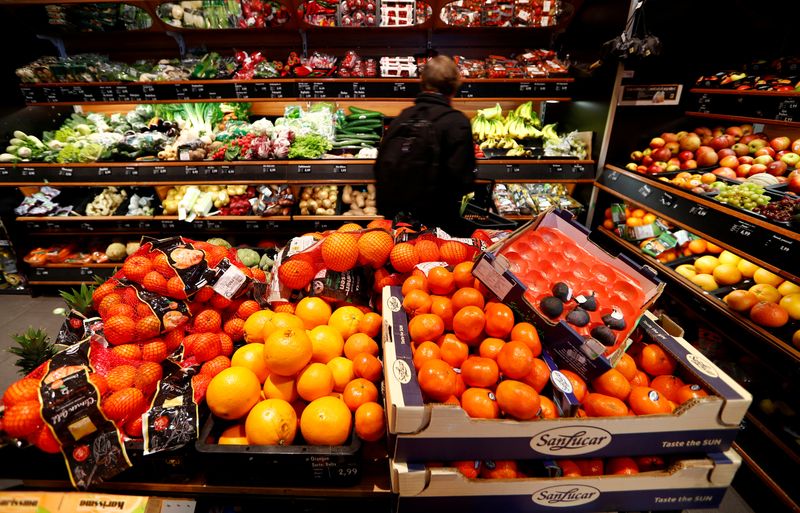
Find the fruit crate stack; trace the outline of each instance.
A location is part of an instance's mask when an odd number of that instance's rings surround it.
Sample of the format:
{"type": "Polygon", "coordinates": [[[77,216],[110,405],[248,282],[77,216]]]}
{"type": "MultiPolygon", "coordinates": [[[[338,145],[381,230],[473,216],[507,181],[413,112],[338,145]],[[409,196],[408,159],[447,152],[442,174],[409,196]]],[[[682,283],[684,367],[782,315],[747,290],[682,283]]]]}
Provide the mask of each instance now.
{"type": "Polygon", "coordinates": [[[573,507],[577,510],[674,509],[718,506],[741,461],[730,447],[752,396],[681,338],[683,332],[667,318],[657,318],[646,309],[664,288],[646,271],[622,257],[613,258],[589,241],[586,233],[565,214],[551,211],[512,233],[479,256],[473,266],[455,268],[449,280],[444,271],[429,270],[425,286],[433,297],[429,308],[412,275],[401,286],[383,289],[384,361],[393,492],[399,493],[400,511],[432,511],[457,504],[476,511],[486,507],[526,510],[540,506],[573,507]],[[549,261],[559,254],[576,259],[558,269],[586,269],[585,283],[561,275],[549,261]],[[601,275],[621,281],[605,288],[591,281],[601,275]],[[518,250],[520,244],[537,245],[525,254],[518,250]],[[614,295],[604,289],[627,296],[626,305],[614,295]]]}

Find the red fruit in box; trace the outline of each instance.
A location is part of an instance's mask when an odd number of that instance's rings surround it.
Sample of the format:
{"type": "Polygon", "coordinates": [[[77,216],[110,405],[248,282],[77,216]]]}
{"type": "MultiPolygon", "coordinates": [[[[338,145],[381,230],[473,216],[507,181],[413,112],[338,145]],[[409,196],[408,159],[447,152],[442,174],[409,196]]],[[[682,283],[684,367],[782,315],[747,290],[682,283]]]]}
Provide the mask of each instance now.
{"type": "Polygon", "coordinates": [[[116,303],[107,309],[106,316],[111,317],[117,316],[119,315],[132,318],[136,317],[136,311],[134,307],[128,304],[122,303],[116,303]]]}
{"type": "Polygon", "coordinates": [[[261,308],[257,302],[253,300],[246,300],[241,303],[237,309],[236,313],[236,317],[245,320],[251,315],[261,310],[261,308]]]}
{"type": "Polygon", "coordinates": [[[220,372],[225,369],[229,368],[231,365],[231,360],[226,356],[220,355],[204,363],[201,367],[200,374],[204,374],[209,376],[213,378],[215,376],[220,372]]]}
{"type": "Polygon", "coordinates": [[[132,318],[123,316],[113,316],[103,323],[103,331],[108,342],[114,345],[130,343],[134,338],[136,331],[136,324],[132,318]]]}
{"type": "Polygon", "coordinates": [[[106,381],[109,388],[113,393],[123,389],[128,388],[133,386],[136,378],[137,371],[136,367],[129,365],[121,365],[111,369],[106,376],[106,381]]]}
{"type": "Polygon", "coordinates": [[[158,382],[163,377],[163,371],[160,364],[153,362],[145,362],[138,368],[134,383],[134,387],[142,391],[145,396],[148,396],[154,392],[155,392],[158,382]]]}
{"type": "Polygon", "coordinates": [[[215,292],[211,286],[204,286],[199,289],[193,298],[197,302],[203,303],[209,301],[215,292]]]}
{"type": "Polygon", "coordinates": [[[230,336],[232,340],[236,341],[240,341],[244,339],[244,325],[245,321],[242,319],[237,317],[231,319],[226,322],[223,328],[224,333],[230,336]]]}
{"type": "Polygon", "coordinates": [[[185,290],[185,286],[181,278],[176,275],[168,280],[167,285],[167,296],[178,299],[186,299],[187,297],[185,290]]]}
{"type": "Polygon", "coordinates": [[[3,418],[3,427],[5,431],[9,436],[17,438],[25,437],[31,434],[44,424],[40,415],[40,405],[38,399],[19,402],[5,410],[3,418]]]}
{"type": "Polygon", "coordinates": [[[221,327],[221,315],[215,310],[209,308],[198,313],[195,317],[193,323],[193,331],[196,333],[207,333],[220,331],[221,327]]]}
{"type": "Polygon", "coordinates": [[[457,461],[453,462],[453,466],[461,473],[466,477],[470,479],[474,479],[478,477],[483,463],[479,460],[465,460],[463,461],[457,461]]]}
{"type": "Polygon", "coordinates": [[[109,388],[106,378],[98,373],[91,373],[88,378],[91,383],[97,388],[98,393],[100,397],[104,396],[108,392],[109,388]]]}
{"type": "Polygon", "coordinates": [[[480,472],[480,477],[487,479],[512,479],[518,477],[517,466],[516,461],[506,460],[497,460],[495,461],[485,461],[482,466],[480,472]]]}
{"type": "Polygon", "coordinates": [[[128,437],[135,438],[143,438],[143,425],[142,416],[138,416],[127,422],[124,426],[123,430],[128,437]]]}
{"type": "Polygon", "coordinates": [[[5,392],[2,398],[4,407],[8,408],[14,405],[25,401],[36,400],[38,401],[38,396],[39,384],[38,380],[31,378],[23,378],[11,384],[5,392]]]}
{"type": "Polygon", "coordinates": [[[107,317],[108,310],[114,305],[120,303],[122,300],[122,296],[117,293],[110,293],[105,296],[97,307],[98,311],[102,317],[107,317]]]}
{"type": "Polygon", "coordinates": [[[153,262],[145,256],[130,256],[124,263],[122,269],[123,274],[129,279],[138,283],[141,283],[146,275],[153,269],[153,262]]]}
{"type": "Polygon", "coordinates": [[[42,425],[37,432],[33,433],[29,438],[29,442],[31,443],[44,452],[51,454],[59,453],[61,448],[60,444],[53,434],[49,427],[45,425],[42,425]]]}
{"type": "Polygon", "coordinates": [[[138,344],[132,343],[127,344],[123,344],[112,348],[111,352],[119,357],[131,360],[141,360],[142,356],[141,349],[138,344]]]}
{"type": "Polygon", "coordinates": [[[168,280],[176,276],[175,270],[170,266],[167,256],[164,254],[159,252],[153,259],[153,268],[166,279],[168,280]]]}
{"type": "Polygon", "coordinates": [[[113,421],[118,422],[127,420],[139,415],[145,411],[147,407],[147,403],[145,398],[141,391],[135,388],[129,387],[113,393],[102,401],[101,407],[106,417],[113,421]]]}
{"type": "Polygon", "coordinates": [[[221,345],[219,336],[215,333],[201,333],[193,342],[190,347],[187,347],[187,352],[190,356],[193,355],[198,362],[204,362],[212,359],[221,354],[221,345]]]}
{"type": "Polygon", "coordinates": [[[153,339],[142,344],[142,360],[149,362],[155,362],[157,363],[163,361],[168,356],[167,345],[162,339],[153,339]]]}
{"type": "Polygon", "coordinates": [[[145,275],[142,285],[148,290],[157,294],[164,295],[167,291],[167,279],[157,271],[153,270],[145,275]]]}
{"type": "Polygon", "coordinates": [[[634,459],[627,457],[617,457],[613,458],[608,458],[606,466],[606,473],[609,475],[633,475],[639,473],[638,465],[634,459]]]}
{"type": "Polygon", "coordinates": [[[604,474],[604,461],[600,458],[593,458],[591,459],[584,459],[574,460],[580,469],[582,476],[599,476],[604,474]]]}
{"type": "Polygon", "coordinates": [[[155,315],[150,315],[140,319],[140,320],[136,322],[135,333],[135,339],[141,341],[150,339],[158,336],[161,330],[161,322],[155,315]]]}
{"type": "Polygon", "coordinates": [[[92,296],[92,300],[93,306],[97,309],[104,298],[108,295],[113,292],[117,285],[115,281],[109,280],[100,285],[93,291],[92,296]]]}
{"type": "Polygon", "coordinates": [[[191,378],[191,382],[194,392],[193,396],[196,403],[200,402],[204,399],[206,392],[208,386],[212,378],[212,377],[207,374],[201,374],[196,375],[191,378]]]}
{"type": "Polygon", "coordinates": [[[314,267],[308,262],[297,258],[281,263],[278,269],[278,277],[280,282],[289,289],[298,290],[304,289],[310,283],[314,276],[314,267]]]}
{"type": "Polygon", "coordinates": [[[178,328],[168,332],[164,335],[163,339],[166,345],[168,355],[170,353],[171,353],[180,346],[185,336],[185,332],[183,328],[178,328]]]}
{"type": "Polygon", "coordinates": [[[227,309],[231,305],[231,300],[217,293],[215,293],[210,300],[209,303],[212,308],[219,311],[227,309]]]}
{"type": "Polygon", "coordinates": [[[218,334],[220,341],[220,348],[221,346],[220,354],[224,356],[230,357],[233,353],[233,342],[232,338],[228,335],[224,333],[220,333],[218,334]]]}

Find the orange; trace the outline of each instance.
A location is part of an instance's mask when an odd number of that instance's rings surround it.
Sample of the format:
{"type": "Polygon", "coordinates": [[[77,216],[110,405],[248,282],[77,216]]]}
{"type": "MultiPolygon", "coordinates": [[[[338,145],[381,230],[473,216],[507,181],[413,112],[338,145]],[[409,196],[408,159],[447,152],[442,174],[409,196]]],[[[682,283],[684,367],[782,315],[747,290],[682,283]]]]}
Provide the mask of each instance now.
{"type": "Polygon", "coordinates": [[[639,357],[639,367],[651,376],[666,375],[670,375],[674,373],[676,366],[675,360],[664,351],[661,347],[656,344],[649,344],[641,350],[639,357]]]}
{"type": "Polygon", "coordinates": [[[352,361],[359,353],[365,352],[377,356],[379,352],[379,348],[375,340],[362,333],[355,333],[347,339],[344,345],[344,356],[352,361]]]}
{"type": "Polygon", "coordinates": [[[264,324],[263,337],[265,342],[271,333],[285,329],[293,329],[299,331],[305,331],[305,324],[300,318],[291,313],[285,312],[280,312],[276,310],[269,320],[264,324]]]}
{"type": "Polygon", "coordinates": [[[714,254],[718,254],[722,253],[723,249],[719,246],[711,242],[707,242],[707,246],[706,251],[709,253],[714,254]]]}
{"type": "Polygon", "coordinates": [[[445,267],[435,267],[428,272],[427,279],[431,294],[444,295],[450,294],[455,289],[454,274],[445,267]]]}
{"type": "Polygon", "coordinates": [[[390,253],[390,261],[393,268],[400,273],[410,272],[419,262],[419,257],[413,245],[406,242],[395,244],[390,253]]]}
{"type": "Polygon", "coordinates": [[[416,370],[419,370],[423,363],[429,360],[436,359],[441,359],[441,352],[439,346],[435,343],[431,341],[426,341],[416,346],[416,348],[413,353],[413,361],[416,370]]]}
{"type": "Polygon", "coordinates": [[[467,306],[474,306],[483,309],[485,305],[484,297],[482,293],[473,287],[464,287],[457,290],[453,295],[451,299],[454,311],[458,311],[467,306]]]}
{"type": "Polygon", "coordinates": [[[345,386],[342,395],[344,402],[349,409],[353,412],[361,405],[367,402],[375,402],[378,398],[378,391],[375,385],[371,382],[363,378],[356,378],[345,386]]]}
{"type": "Polygon", "coordinates": [[[637,218],[641,218],[645,216],[646,212],[645,210],[640,208],[637,208],[631,211],[631,217],[637,218]]]}
{"type": "Polygon", "coordinates": [[[591,417],[603,417],[624,416],[628,414],[628,408],[623,401],[615,397],[599,393],[589,393],[581,403],[587,415],[591,417]]]}
{"type": "Polygon", "coordinates": [[[301,290],[307,287],[315,275],[315,270],[311,263],[301,259],[293,258],[280,264],[277,269],[279,281],[287,288],[295,290],[301,290]]]}
{"type": "Polygon", "coordinates": [[[211,412],[218,417],[228,420],[243,418],[260,399],[261,385],[256,375],[250,369],[239,367],[231,367],[222,371],[211,379],[207,388],[205,398],[211,412]]]}
{"type": "Polygon", "coordinates": [[[641,218],[630,217],[632,218],[627,218],[625,222],[627,226],[632,227],[642,226],[643,222],[641,218]]]}
{"type": "Polygon", "coordinates": [[[423,275],[412,275],[405,279],[403,283],[401,291],[403,296],[407,296],[411,290],[420,290],[424,292],[429,292],[428,287],[428,283],[427,278],[423,275]]]}
{"type": "Polygon", "coordinates": [[[353,268],[357,263],[359,255],[359,249],[357,244],[358,238],[355,234],[348,233],[334,232],[327,236],[323,241],[321,245],[321,254],[323,262],[326,268],[335,271],[343,272],[353,268]]]}
{"type": "Polygon", "coordinates": [[[469,388],[463,392],[460,398],[461,406],[468,415],[473,418],[483,418],[490,419],[499,417],[500,409],[496,399],[491,390],[483,388],[469,388]]]}
{"type": "Polygon", "coordinates": [[[501,410],[507,415],[518,420],[529,420],[535,418],[539,413],[541,405],[539,395],[533,387],[522,382],[511,380],[503,380],[498,385],[495,392],[497,403],[501,410]]]}
{"type": "Polygon", "coordinates": [[[294,314],[295,308],[295,304],[288,302],[283,302],[277,303],[277,302],[272,305],[275,313],[279,313],[294,314]]]}
{"type": "Polygon", "coordinates": [[[489,337],[482,341],[479,347],[479,354],[481,357],[490,358],[496,360],[498,354],[505,344],[503,340],[496,338],[489,337]]]}
{"type": "Polygon", "coordinates": [[[346,341],[350,336],[358,332],[358,327],[365,314],[355,306],[341,306],[333,312],[327,324],[338,331],[346,341]]]}
{"type": "Polygon", "coordinates": [[[409,316],[430,312],[432,305],[432,300],[430,294],[418,289],[414,289],[404,296],[403,303],[403,307],[409,316]]]}
{"type": "Polygon", "coordinates": [[[354,367],[353,362],[349,359],[338,355],[326,363],[331,372],[334,379],[334,386],[333,390],[336,392],[342,392],[347,383],[348,383],[355,378],[354,367]]]}
{"type": "Polygon", "coordinates": [[[244,325],[245,339],[246,342],[256,342],[263,343],[264,339],[263,333],[265,324],[270,321],[275,312],[267,309],[252,313],[246,320],[244,325]]]}
{"type": "Polygon", "coordinates": [[[329,394],[333,391],[335,384],[332,372],[325,364],[317,362],[313,362],[300,371],[297,377],[297,392],[300,397],[306,401],[310,401],[329,394]]]}
{"type": "Polygon", "coordinates": [[[231,359],[231,367],[241,367],[250,369],[257,377],[260,383],[264,382],[268,375],[269,371],[264,360],[264,344],[258,343],[251,343],[243,346],[236,350],[231,359]]]}
{"type": "Polygon", "coordinates": [[[510,340],[518,340],[524,342],[531,350],[535,358],[538,357],[542,351],[542,347],[538,332],[532,324],[525,322],[521,322],[516,324],[515,324],[511,331],[510,336],[510,340]]]}
{"type": "Polygon", "coordinates": [[[217,442],[220,445],[247,445],[248,441],[246,435],[245,427],[244,423],[237,423],[225,429],[220,435],[217,442]]]}
{"type": "Polygon", "coordinates": [[[456,387],[455,391],[453,395],[459,400],[465,391],[466,391],[467,387],[460,372],[456,372],[456,387]]]}
{"type": "Polygon", "coordinates": [[[602,226],[608,230],[614,230],[616,226],[616,225],[612,219],[605,219],[602,224],[602,226]]]}
{"type": "Polygon", "coordinates": [[[656,221],[657,217],[656,215],[651,213],[648,213],[644,215],[642,219],[644,224],[647,225],[651,224],[656,221]]]}
{"type": "Polygon", "coordinates": [[[423,393],[433,401],[442,402],[454,395],[457,385],[456,374],[452,367],[447,363],[441,360],[434,360],[424,362],[418,373],[418,379],[419,385],[423,393]]]}
{"type": "Polygon", "coordinates": [[[371,442],[379,440],[385,436],[386,428],[385,414],[383,408],[376,402],[368,402],[359,406],[354,415],[354,424],[356,435],[363,440],[371,442]]]}
{"type": "Polygon", "coordinates": [[[344,340],[340,332],[331,326],[325,325],[318,325],[306,333],[312,344],[312,361],[326,363],[332,359],[343,354],[344,340]]]}
{"type": "Polygon", "coordinates": [[[507,338],[512,331],[514,324],[514,315],[511,309],[507,306],[501,303],[493,302],[486,305],[485,310],[486,322],[485,326],[486,334],[492,337],[503,339],[507,338]]]}
{"type": "Polygon", "coordinates": [[[546,363],[541,358],[533,358],[531,370],[528,375],[519,379],[523,382],[531,386],[540,394],[544,388],[550,381],[550,370],[546,363]]]}
{"type": "Polygon", "coordinates": [[[614,368],[622,374],[629,381],[633,379],[635,375],[637,370],[636,366],[635,361],[632,356],[626,353],[623,353],[614,368]]]}
{"type": "Polygon", "coordinates": [[[634,376],[630,381],[632,387],[641,386],[649,386],[650,381],[647,375],[644,371],[637,370],[634,376]]]}
{"type": "Polygon", "coordinates": [[[306,442],[311,445],[341,445],[349,438],[352,422],[352,414],[345,403],[340,399],[334,397],[326,396],[317,399],[308,404],[303,411],[300,420],[300,427],[302,435],[306,442]]]}
{"type": "Polygon", "coordinates": [[[454,368],[460,368],[461,364],[467,359],[469,352],[469,346],[460,340],[456,335],[450,334],[446,334],[439,338],[438,343],[442,360],[454,368]]]}
{"type": "Polygon", "coordinates": [[[518,477],[522,477],[517,470],[517,465],[516,461],[506,460],[497,460],[493,461],[485,461],[480,470],[480,477],[486,479],[513,479],[518,477]]]}
{"type": "Polygon", "coordinates": [[[335,231],[340,232],[358,232],[363,229],[362,228],[361,226],[356,223],[345,223],[335,231]]]}
{"type": "Polygon", "coordinates": [[[673,409],[668,398],[653,388],[640,386],[635,386],[632,389],[628,400],[631,410],[638,415],[656,414],[665,413],[671,413],[673,409]]]}
{"type": "Polygon", "coordinates": [[[639,473],[639,469],[636,461],[629,457],[614,457],[608,459],[606,463],[606,475],[634,475],[639,473]]]}
{"type": "Polygon", "coordinates": [[[707,397],[708,393],[701,387],[695,384],[685,384],[676,391],[673,399],[671,400],[679,404],[681,404],[692,399],[697,398],[707,397]]]}
{"type": "Polygon", "coordinates": [[[366,312],[359,323],[357,332],[362,333],[374,338],[381,332],[382,326],[382,317],[378,313],[372,312],[366,312]]]}
{"type": "Polygon", "coordinates": [[[477,343],[483,332],[486,320],[485,315],[482,309],[476,306],[466,306],[456,311],[453,321],[453,329],[457,337],[466,342],[473,343],[477,343]]]}
{"type": "Polygon", "coordinates": [[[374,230],[362,234],[358,240],[357,247],[361,258],[368,265],[374,268],[383,267],[388,259],[391,251],[394,246],[394,242],[392,236],[387,232],[383,230],[374,230]]]}
{"type": "Polygon", "coordinates": [[[473,262],[463,262],[456,265],[453,271],[454,281],[457,288],[471,287],[474,282],[474,278],[472,275],[473,262]]]}
{"type": "Polygon", "coordinates": [[[655,377],[651,382],[649,386],[663,394],[668,400],[675,402],[682,402],[677,400],[677,394],[679,389],[684,386],[684,382],[679,377],[672,375],[663,375],[655,377]]]}
{"type": "Polygon", "coordinates": [[[408,331],[412,341],[417,342],[431,341],[439,338],[444,332],[445,326],[441,318],[435,314],[425,313],[413,317],[408,324],[408,331]]]}
{"type": "Polygon", "coordinates": [[[464,382],[467,386],[489,388],[494,386],[497,382],[499,378],[499,369],[496,362],[492,359],[478,356],[469,356],[461,365],[461,376],[464,382]]]}
{"type": "Polygon", "coordinates": [[[415,244],[416,251],[420,262],[435,262],[440,260],[440,254],[438,245],[434,241],[428,240],[418,240],[415,244]]]}
{"type": "Polygon", "coordinates": [[[599,476],[604,474],[604,463],[602,458],[592,458],[590,459],[586,459],[574,460],[580,469],[582,476],[599,476]]]}
{"type": "Polygon", "coordinates": [[[593,380],[592,383],[593,390],[598,393],[614,397],[623,401],[627,399],[631,389],[631,385],[621,372],[615,369],[611,369],[593,380]]]}
{"type": "MultiPolygon", "coordinates": [[[[782,298],[780,305],[771,302],[761,301],[754,305],[750,311],[750,317],[752,321],[759,325],[771,328],[780,328],[789,322],[789,313],[785,308],[789,303],[782,298]]],[[[792,296],[785,296],[789,298],[792,296]]]]}
{"type": "Polygon", "coordinates": [[[366,379],[372,382],[379,382],[383,375],[383,368],[380,360],[373,355],[365,352],[363,353],[359,353],[353,360],[353,368],[355,376],[357,377],[366,379]]]}
{"type": "Polygon", "coordinates": [[[248,442],[252,445],[291,445],[296,435],[297,425],[297,417],[295,411],[289,402],[281,399],[267,399],[256,404],[249,413],[245,422],[245,430],[248,442]]]}
{"type": "Polygon", "coordinates": [[[318,326],[327,324],[332,312],[330,305],[323,300],[317,297],[305,297],[298,302],[295,308],[295,315],[303,321],[306,330],[310,330],[318,326]]]}
{"type": "Polygon", "coordinates": [[[292,328],[288,328],[271,333],[264,344],[264,357],[266,365],[270,372],[285,376],[290,376],[295,374],[306,366],[312,358],[313,352],[313,346],[305,331],[292,328]]]}
{"type": "Polygon", "coordinates": [[[475,250],[460,242],[454,241],[446,241],[439,248],[441,259],[449,265],[454,266],[471,258],[475,251],[475,250]]]}
{"type": "Polygon", "coordinates": [[[452,465],[456,470],[469,479],[474,479],[478,477],[482,464],[481,460],[460,460],[452,463],[452,465]]]}
{"type": "Polygon", "coordinates": [[[266,398],[271,399],[282,399],[289,402],[295,401],[298,396],[296,378],[293,376],[289,377],[272,374],[267,377],[263,386],[263,393],[266,398]]]}
{"type": "Polygon", "coordinates": [[[560,371],[568,378],[571,383],[573,388],[573,392],[579,402],[583,402],[585,396],[587,391],[587,387],[586,384],[580,376],[573,372],[565,369],[560,371]]]}
{"type": "Polygon", "coordinates": [[[559,416],[557,408],[554,402],[545,395],[540,395],[540,409],[541,407],[540,417],[544,419],[551,419],[558,418],[559,416]]]}
{"type": "Polygon", "coordinates": [[[534,357],[531,351],[524,342],[516,341],[511,341],[505,344],[497,356],[497,362],[499,367],[505,378],[516,379],[522,379],[529,375],[532,369],[534,357]]]}
{"type": "Polygon", "coordinates": [[[431,304],[430,313],[434,314],[441,318],[444,323],[445,329],[449,331],[452,330],[452,326],[454,314],[455,313],[450,298],[443,296],[431,295],[431,304]]]}

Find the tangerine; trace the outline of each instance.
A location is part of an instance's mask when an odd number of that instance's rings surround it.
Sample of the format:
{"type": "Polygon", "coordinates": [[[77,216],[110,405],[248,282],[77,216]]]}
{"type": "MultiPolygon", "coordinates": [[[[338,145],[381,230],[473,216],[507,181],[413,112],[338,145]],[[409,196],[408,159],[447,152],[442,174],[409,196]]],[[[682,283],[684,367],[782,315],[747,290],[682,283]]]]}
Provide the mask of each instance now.
{"type": "Polygon", "coordinates": [[[676,366],[675,360],[664,351],[661,347],[656,344],[649,344],[641,350],[640,356],[639,367],[652,376],[666,375],[670,375],[674,373],[676,366]]]}
{"type": "Polygon", "coordinates": [[[628,408],[622,400],[612,396],[599,393],[589,393],[582,402],[583,409],[589,417],[603,417],[624,416],[628,414],[628,408]]]}
{"type": "Polygon", "coordinates": [[[395,244],[390,253],[390,261],[393,268],[400,273],[404,273],[412,271],[419,262],[419,258],[414,245],[406,242],[395,244]]]}
{"type": "Polygon", "coordinates": [[[327,363],[334,358],[342,355],[345,343],[340,332],[331,326],[325,325],[319,325],[306,332],[312,344],[312,361],[323,363],[327,363]]]}
{"type": "Polygon", "coordinates": [[[532,324],[525,322],[522,322],[515,324],[511,331],[510,338],[512,340],[518,340],[524,342],[531,350],[534,356],[537,357],[541,354],[542,350],[541,342],[536,328],[532,324]]]}
{"type": "Polygon", "coordinates": [[[707,397],[708,393],[701,387],[695,384],[686,384],[678,389],[675,394],[675,399],[670,399],[677,403],[681,404],[695,398],[707,397]]]}
{"type": "Polygon", "coordinates": [[[373,230],[362,234],[358,240],[357,245],[360,257],[366,264],[374,268],[379,268],[384,266],[388,259],[394,244],[392,236],[384,230],[373,230]]]}
{"type": "Polygon", "coordinates": [[[632,380],[636,374],[637,369],[635,361],[633,357],[626,353],[623,353],[614,368],[620,372],[628,381],[632,380]]]}
{"type": "Polygon", "coordinates": [[[347,339],[344,345],[344,356],[352,361],[359,353],[363,353],[365,352],[377,356],[379,352],[379,348],[374,339],[363,333],[355,333],[347,339]]]}
{"type": "Polygon", "coordinates": [[[498,354],[505,344],[505,341],[499,339],[490,337],[483,340],[479,346],[479,354],[481,357],[490,358],[496,360],[498,354]]]}
{"type": "Polygon", "coordinates": [[[606,475],[634,475],[639,473],[639,469],[635,460],[629,457],[615,457],[607,459],[606,470],[606,475]]]}
{"type": "Polygon", "coordinates": [[[540,394],[550,380],[550,370],[545,361],[537,357],[533,358],[531,370],[528,375],[520,379],[521,381],[531,386],[540,394]]]}
{"type": "Polygon", "coordinates": [[[354,423],[356,435],[365,441],[372,442],[379,440],[385,435],[386,429],[385,413],[381,405],[376,402],[368,402],[359,406],[354,415],[354,423]]]}
{"type": "Polygon", "coordinates": [[[355,306],[348,306],[338,307],[331,315],[328,324],[338,330],[346,341],[349,337],[358,332],[359,325],[365,314],[355,306]]]}
{"type": "Polygon", "coordinates": [[[448,333],[439,338],[438,343],[442,360],[454,368],[460,368],[461,364],[469,357],[469,346],[463,342],[455,335],[448,333]]]}
{"type": "Polygon", "coordinates": [[[582,476],[582,471],[578,464],[573,460],[566,459],[557,461],[557,465],[561,468],[561,477],[578,477],[582,476]]]}
{"type": "Polygon", "coordinates": [[[674,410],[668,398],[653,388],[641,386],[636,386],[632,388],[628,401],[633,412],[638,415],[671,413],[674,410]]]}
{"type": "Polygon", "coordinates": [[[494,386],[497,382],[499,378],[499,369],[496,362],[492,359],[478,356],[470,356],[460,365],[462,379],[467,386],[488,388],[494,386]]]}
{"type": "Polygon", "coordinates": [[[473,287],[464,287],[458,289],[453,295],[451,299],[453,307],[456,312],[467,306],[475,306],[482,310],[485,306],[485,302],[483,294],[473,287]]]}
{"type": "Polygon", "coordinates": [[[505,378],[516,379],[522,379],[529,375],[533,367],[534,356],[531,350],[524,342],[518,341],[510,341],[504,345],[497,356],[497,363],[505,378]]]}
{"type": "Polygon", "coordinates": [[[460,397],[461,406],[468,415],[472,418],[487,418],[485,419],[499,418],[500,409],[495,396],[491,390],[484,388],[469,388],[464,391],[460,397]]]}
{"type": "Polygon", "coordinates": [[[434,262],[439,261],[440,257],[439,248],[435,241],[427,240],[417,240],[415,246],[420,262],[434,262]]]}
{"type": "Polygon", "coordinates": [[[455,289],[454,274],[445,267],[435,267],[429,270],[427,278],[431,293],[439,295],[446,295],[451,293],[455,289]]]}
{"type": "Polygon", "coordinates": [[[428,286],[428,282],[427,278],[423,275],[413,275],[413,274],[404,280],[401,291],[404,297],[408,295],[411,290],[420,290],[426,293],[430,292],[429,291],[428,286]]]}
{"type": "Polygon", "coordinates": [[[451,331],[452,329],[454,313],[453,307],[450,298],[443,296],[431,295],[431,304],[430,313],[434,314],[441,318],[444,324],[446,330],[451,331]]]}
{"type": "Polygon", "coordinates": [[[431,297],[428,293],[418,289],[411,289],[408,294],[404,296],[403,303],[403,307],[410,317],[416,315],[430,312],[432,305],[432,301],[431,297]]]}
{"type": "Polygon", "coordinates": [[[474,282],[474,277],[472,276],[473,262],[468,261],[466,262],[462,262],[456,265],[453,271],[454,281],[457,288],[471,287],[474,282]]]}
{"type": "Polygon", "coordinates": [[[457,375],[451,366],[443,360],[432,359],[423,363],[418,373],[418,383],[423,393],[433,401],[442,402],[455,395],[457,384],[457,375]]]}
{"type": "Polygon", "coordinates": [[[512,310],[507,306],[498,302],[490,302],[485,307],[485,312],[486,320],[485,329],[488,336],[503,339],[507,338],[512,331],[514,324],[514,315],[512,310]]]}
{"type": "Polygon", "coordinates": [[[676,402],[682,402],[677,400],[677,394],[679,389],[684,386],[684,382],[679,377],[672,375],[661,375],[655,377],[650,383],[650,387],[658,391],[671,401],[676,402]]]}
{"type": "Polygon", "coordinates": [[[311,263],[304,260],[295,258],[281,263],[277,269],[279,281],[285,286],[290,289],[297,290],[303,290],[309,285],[315,274],[314,268],[311,263]]]}
{"type": "Polygon", "coordinates": [[[327,324],[332,312],[330,305],[319,297],[305,297],[299,301],[295,307],[295,315],[302,320],[306,330],[310,330],[318,326],[327,324]]]}
{"type": "Polygon", "coordinates": [[[361,378],[355,378],[346,385],[342,393],[342,398],[347,407],[353,412],[361,405],[368,402],[375,402],[378,398],[378,391],[375,385],[367,379],[361,378]]]}
{"type": "Polygon", "coordinates": [[[540,395],[540,417],[543,419],[554,419],[559,417],[558,411],[556,406],[554,402],[545,395],[540,395]]]}
{"type": "Polygon", "coordinates": [[[431,341],[439,338],[444,332],[445,327],[444,323],[440,317],[434,314],[424,313],[413,317],[408,324],[408,331],[412,341],[417,342],[431,341]]]}
{"type": "Polygon", "coordinates": [[[599,376],[592,381],[593,390],[599,393],[614,397],[623,401],[627,399],[631,389],[630,382],[626,379],[622,373],[615,369],[610,370],[599,376]]]}
{"type": "Polygon", "coordinates": [[[641,386],[645,386],[645,387],[649,386],[650,381],[647,375],[644,371],[637,370],[633,379],[630,380],[631,385],[632,387],[641,386]]]}
{"type": "Polygon", "coordinates": [[[518,420],[530,420],[539,415],[541,404],[537,391],[531,386],[519,381],[511,380],[503,380],[498,384],[495,392],[497,403],[501,410],[506,414],[518,420]]]}
{"type": "Polygon", "coordinates": [[[383,373],[383,369],[381,361],[370,353],[363,352],[358,354],[353,360],[353,369],[355,376],[366,379],[372,382],[378,382],[381,380],[383,373]]]}
{"type": "Polygon", "coordinates": [[[580,469],[582,476],[599,476],[604,474],[604,461],[600,458],[592,458],[590,459],[586,459],[574,460],[580,469]]]}
{"type": "Polygon", "coordinates": [[[454,266],[470,259],[475,250],[460,242],[451,240],[443,243],[439,248],[441,259],[445,261],[449,266],[454,266]]]}
{"type": "Polygon", "coordinates": [[[457,337],[464,341],[472,343],[477,343],[484,331],[486,320],[485,315],[482,309],[476,306],[465,306],[457,311],[453,319],[453,329],[457,337]]]}
{"type": "Polygon", "coordinates": [[[587,391],[587,387],[585,383],[582,378],[572,371],[565,369],[560,371],[564,376],[568,378],[572,385],[573,389],[573,393],[578,401],[582,403],[587,391]]]}
{"type": "Polygon", "coordinates": [[[489,460],[484,462],[480,470],[480,477],[487,479],[513,479],[519,477],[518,467],[515,461],[509,460],[497,460],[493,461],[489,460]]]}
{"type": "Polygon", "coordinates": [[[372,312],[366,312],[359,323],[357,332],[362,333],[374,338],[381,332],[382,324],[382,317],[378,313],[372,312]]]}
{"type": "Polygon", "coordinates": [[[341,356],[337,356],[327,362],[326,364],[330,369],[334,379],[334,392],[342,392],[345,386],[356,377],[355,375],[353,362],[349,359],[341,356]]]}

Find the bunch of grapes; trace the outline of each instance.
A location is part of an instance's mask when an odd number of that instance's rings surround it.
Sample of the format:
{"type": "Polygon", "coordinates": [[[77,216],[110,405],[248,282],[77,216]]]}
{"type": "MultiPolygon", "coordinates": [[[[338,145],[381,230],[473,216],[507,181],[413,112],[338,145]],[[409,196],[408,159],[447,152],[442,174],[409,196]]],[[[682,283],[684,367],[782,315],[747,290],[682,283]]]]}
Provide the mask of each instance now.
{"type": "Polygon", "coordinates": [[[776,221],[783,222],[790,222],[793,216],[800,213],[800,199],[784,198],[779,201],[770,203],[769,205],[756,207],[754,211],[776,221]]]}
{"type": "Polygon", "coordinates": [[[771,198],[764,194],[764,188],[758,185],[750,183],[744,183],[723,188],[715,198],[719,202],[746,209],[751,211],[760,206],[765,206],[769,203],[771,198]]]}

